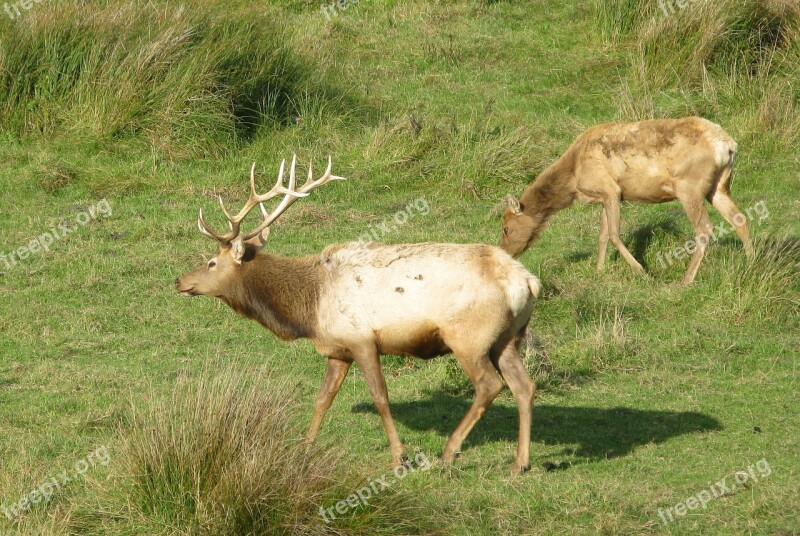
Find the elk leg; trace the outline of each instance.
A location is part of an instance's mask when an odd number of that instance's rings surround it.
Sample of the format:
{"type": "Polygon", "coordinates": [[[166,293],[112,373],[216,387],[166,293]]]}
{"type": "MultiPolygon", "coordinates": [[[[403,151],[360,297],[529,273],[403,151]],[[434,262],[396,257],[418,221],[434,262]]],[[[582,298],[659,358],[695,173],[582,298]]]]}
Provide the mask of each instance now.
{"type": "Polygon", "coordinates": [[[708,242],[708,231],[711,226],[711,221],[705,206],[703,196],[678,192],[677,196],[695,230],[695,240],[696,246],[683,280],[682,285],[690,285],[694,280],[704,255],[705,250],[708,242]],[[706,237],[706,240],[698,240],[701,235],[706,237]]]}
{"type": "Polygon", "coordinates": [[[315,401],[313,414],[307,437],[308,442],[311,443],[315,440],[321,427],[324,416],[330,407],[338,392],[346,376],[352,363],[350,362],[332,358],[328,358],[328,361],[323,381],[315,401]]]}
{"type": "Polygon", "coordinates": [[[598,258],[596,266],[596,271],[601,271],[604,266],[608,242],[609,239],[607,213],[604,207],[601,211],[601,225],[599,239],[599,247],[598,258]]]}
{"type": "Polygon", "coordinates": [[[747,219],[738,209],[729,195],[717,189],[711,198],[711,202],[716,209],[735,230],[744,244],[745,252],[747,256],[753,256],[754,251],[749,234],[749,227],[747,219]],[[735,219],[739,215],[743,221],[740,226],[735,223],[735,219]]]}
{"type": "Polygon", "coordinates": [[[512,466],[512,474],[517,474],[527,471],[530,467],[530,440],[532,423],[533,403],[536,387],[525,368],[517,346],[518,340],[511,340],[498,358],[496,366],[508,385],[517,403],[519,414],[519,434],[516,460],[512,466]]]}
{"type": "Polygon", "coordinates": [[[383,422],[389,443],[392,457],[392,465],[397,466],[401,465],[405,457],[404,449],[390,412],[387,388],[380,364],[378,352],[374,348],[354,353],[355,360],[366,380],[376,408],[383,422]]]}
{"type": "Polygon", "coordinates": [[[622,242],[619,235],[620,229],[620,203],[619,194],[614,195],[609,195],[605,198],[603,203],[606,214],[608,231],[610,240],[627,262],[638,272],[645,277],[646,273],[640,263],[635,259],[622,242]]]}
{"type": "Polygon", "coordinates": [[[492,366],[490,361],[485,354],[476,359],[467,359],[460,354],[456,353],[457,358],[468,375],[475,388],[475,398],[471,407],[446,442],[442,456],[443,463],[452,463],[456,455],[460,451],[464,440],[477,422],[502,390],[503,384],[492,366]]]}

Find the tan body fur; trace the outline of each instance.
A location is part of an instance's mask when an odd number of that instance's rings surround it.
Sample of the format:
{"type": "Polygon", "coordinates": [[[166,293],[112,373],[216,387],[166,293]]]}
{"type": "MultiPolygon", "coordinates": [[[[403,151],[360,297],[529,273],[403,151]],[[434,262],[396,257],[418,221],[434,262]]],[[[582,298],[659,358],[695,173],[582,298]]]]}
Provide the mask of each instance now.
{"type": "MultiPolygon", "coordinates": [[[[517,257],[532,244],[553,214],[579,200],[603,205],[597,269],[603,268],[609,239],[632,267],[644,275],[643,269],[619,239],[620,202],[624,200],[656,203],[677,200],[681,203],[698,236],[709,233],[712,225],[704,203],[707,199],[737,231],[748,254],[753,253],[746,219],[741,217],[738,226],[733,222],[739,211],[730,197],[731,170],[738,144],[719,126],[698,116],[679,119],[666,119],[635,122],[602,124],[590,128],[577,138],[563,156],[537,177],[518,202],[511,199],[504,215],[504,235],[500,246],[517,257]]],[[[687,285],[694,280],[707,244],[698,242],[683,281],[687,285]]]]}
{"type": "MultiPolygon", "coordinates": [[[[308,440],[315,440],[324,417],[354,361],[365,377],[388,436],[394,465],[402,463],[405,453],[391,416],[386,385],[379,359],[380,355],[395,354],[429,358],[453,352],[475,386],[475,401],[444,446],[443,461],[452,462],[459,452],[464,439],[502,389],[505,378],[517,402],[520,417],[517,455],[511,471],[518,473],[528,469],[534,385],[523,364],[518,349],[528,324],[541,283],[518,262],[500,248],[485,245],[433,244],[382,245],[354,243],[329,246],[321,254],[298,258],[285,257],[259,252],[266,241],[267,228],[248,241],[237,238],[238,229],[225,237],[210,230],[200,217],[201,232],[220,240],[220,250],[207,264],[177,279],[176,289],[186,296],[204,295],[219,298],[241,314],[254,319],[283,339],[309,338],[329,362],[316,400],[308,440]]],[[[249,205],[256,206],[255,186],[249,205]]]]}

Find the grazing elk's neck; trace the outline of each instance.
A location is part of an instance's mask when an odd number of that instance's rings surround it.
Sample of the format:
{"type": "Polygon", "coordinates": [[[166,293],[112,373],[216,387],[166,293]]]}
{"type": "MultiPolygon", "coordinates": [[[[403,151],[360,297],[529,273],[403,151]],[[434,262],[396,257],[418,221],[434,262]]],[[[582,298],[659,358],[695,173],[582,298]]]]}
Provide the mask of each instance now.
{"type": "Polygon", "coordinates": [[[531,235],[530,242],[536,239],[551,217],[558,211],[571,205],[576,198],[577,190],[577,183],[574,171],[576,150],[572,149],[566,153],[539,175],[525,191],[520,199],[524,214],[531,218],[531,235]]]}
{"type": "Polygon", "coordinates": [[[258,253],[251,260],[243,262],[240,276],[235,284],[231,286],[230,294],[222,298],[234,311],[257,321],[283,340],[292,340],[298,338],[313,337],[316,327],[317,315],[321,281],[321,267],[317,256],[298,258],[292,258],[262,253],[258,253]]]}

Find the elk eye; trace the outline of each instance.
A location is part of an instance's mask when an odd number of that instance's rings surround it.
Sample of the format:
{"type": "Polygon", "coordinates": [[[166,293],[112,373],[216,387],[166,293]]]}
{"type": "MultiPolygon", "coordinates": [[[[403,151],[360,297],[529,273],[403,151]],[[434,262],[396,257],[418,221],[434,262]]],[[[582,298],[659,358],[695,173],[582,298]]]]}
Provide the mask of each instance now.
{"type": "Polygon", "coordinates": [[[217,263],[216,264],[216,260],[213,260],[213,259],[208,262],[208,268],[210,269],[215,267],[217,263]]]}
{"type": "Polygon", "coordinates": [[[508,236],[509,232],[509,228],[504,226],[503,231],[504,236],[508,236]]]}

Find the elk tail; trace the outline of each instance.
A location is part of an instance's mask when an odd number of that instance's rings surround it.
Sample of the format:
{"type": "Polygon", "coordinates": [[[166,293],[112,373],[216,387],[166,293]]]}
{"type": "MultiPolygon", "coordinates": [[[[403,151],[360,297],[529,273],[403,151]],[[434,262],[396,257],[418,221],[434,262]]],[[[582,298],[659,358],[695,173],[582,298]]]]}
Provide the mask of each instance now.
{"type": "Polygon", "coordinates": [[[528,278],[528,285],[531,292],[534,297],[538,298],[539,294],[541,290],[541,282],[536,276],[530,275],[528,278]]]}

